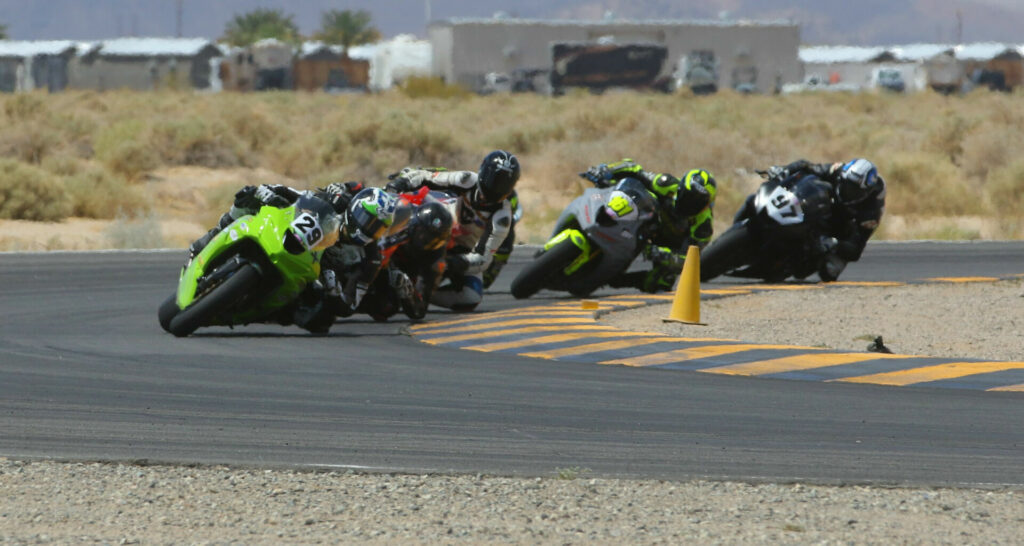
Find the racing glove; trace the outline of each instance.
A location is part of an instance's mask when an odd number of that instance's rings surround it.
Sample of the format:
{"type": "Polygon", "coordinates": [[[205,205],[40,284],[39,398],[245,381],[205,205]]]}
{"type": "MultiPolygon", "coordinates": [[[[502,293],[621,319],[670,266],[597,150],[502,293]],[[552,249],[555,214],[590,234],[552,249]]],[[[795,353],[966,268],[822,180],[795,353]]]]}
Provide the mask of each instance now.
{"type": "Polygon", "coordinates": [[[406,167],[401,170],[388,176],[389,181],[385,186],[385,190],[389,192],[396,193],[408,192],[420,187],[430,174],[430,171],[422,169],[415,169],[410,167],[406,167]]]}
{"type": "Polygon", "coordinates": [[[607,164],[600,164],[589,168],[588,170],[579,175],[593,183],[597,187],[602,188],[610,186],[612,174],[608,168],[607,164]]]}
{"type": "Polygon", "coordinates": [[[668,266],[675,267],[681,267],[685,259],[685,255],[679,255],[668,247],[660,246],[651,244],[646,247],[643,252],[644,257],[655,264],[655,267],[664,267],[668,266]]]}
{"type": "Polygon", "coordinates": [[[675,282],[676,272],[667,266],[655,265],[647,274],[644,279],[640,288],[644,292],[653,293],[670,290],[675,282]]]}

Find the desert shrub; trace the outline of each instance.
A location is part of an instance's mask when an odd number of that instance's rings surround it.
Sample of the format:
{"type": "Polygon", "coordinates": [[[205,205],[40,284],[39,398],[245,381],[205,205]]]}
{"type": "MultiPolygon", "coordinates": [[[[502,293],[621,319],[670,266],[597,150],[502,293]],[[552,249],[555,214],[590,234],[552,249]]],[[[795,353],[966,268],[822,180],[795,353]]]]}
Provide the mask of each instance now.
{"type": "Polygon", "coordinates": [[[149,207],[141,188],[134,185],[129,185],[125,179],[98,166],[88,166],[64,180],[67,195],[71,201],[71,216],[102,219],[112,219],[119,216],[128,217],[135,217],[147,212],[149,207]]]}
{"type": "Polygon", "coordinates": [[[963,150],[963,140],[972,126],[968,120],[954,112],[948,111],[937,116],[941,121],[928,132],[925,142],[927,150],[935,152],[942,155],[954,164],[958,163],[963,150]]]}
{"type": "Polygon", "coordinates": [[[0,155],[17,159],[27,163],[40,164],[59,144],[58,135],[49,127],[37,121],[18,124],[4,133],[0,140],[0,155]]]}
{"type": "Polygon", "coordinates": [[[138,180],[142,174],[155,168],[160,164],[160,156],[153,148],[148,137],[148,128],[140,121],[130,120],[116,123],[100,131],[96,139],[94,146],[97,158],[101,161],[113,172],[121,175],[131,181],[138,180]]]}
{"type": "Polygon", "coordinates": [[[61,184],[53,175],[40,168],[10,159],[0,159],[0,218],[22,220],[45,221],[58,221],[67,217],[70,211],[70,204],[61,184]]]}
{"type": "Polygon", "coordinates": [[[7,99],[3,101],[3,111],[8,118],[14,120],[22,120],[37,117],[43,114],[47,111],[46,102],[41,94],[35,93],[17,93],[12,95],[8,95],[7,99]]]}
{"type": "Polygon", "coordinates": [[[958,168],[945,158],[940,158],[919,152],[913,152],[879,159],[876,163],[887,184],[887,207],[891,213],[899,214],[952,215],[975,214],[982,211],[983,203],[976,184],[962,175],[958,168]]]}
{"type": "Polygon", "coordinates": [[[66,177],[75,175],[82,171],[84,162],[77,158],[64,155],[47,157],[40,166],[49,173],[62,177],[66,177]]]}
{"type": "Polygon", "coordinates": [[[566,139],[566,129],[560,124],[549,123],[536,127],[512,127],[500,132],[493,140],[494,144],[493,148],[508,150],[518,154],[528,154],[533,153],[542,148],[547,144],[553,141],[566,139]]]}
{"type": "Polygon", "coordinates": [[[225,127],[215,121],[210,122],[194,117],[181,120],[169,120],[156,123],[151,130],[152,147],[160,154],[164,164],[177,165],[195,165],[213,168],[237,166],[241,163],[239,156],[241,145],[225,127]]]}
{"type": "Polygon", "coordinates": [[[571,138],[584,141],[605,139],[611,135],[620,135],[624,133],[629,133],[637,129],[643,116],[637,116],[611,108],[606,109],[584,104],[573,112],[570,118],[564,121],[571,138]]]}
{"type": "Polygon", "coordinates": [[[1018,226],[1024,230],[1024,159],[1018,159],[1007,165],[990,171],[986,182],[983,186],[988,201],[993,210],[997,215],[1015,219],[1018,226]]]}
{"type": "Polygon", "coordinates": [[[236,100],[226,104],[222,114],[224,121],[231,133],[247,145],[250,152],[257,153],[265,151],[279,141],[284,130],[272,116],[268,115],[264,109],[243,100],[236,100]]]}
{"type": "Polygon", "coordinates": [[[403,112],[395,112],[376,122],[365,123],[346,132],[350,141],[359,146],[375,149],[388,148],[404,151],[407,157],[402,163],[409,164],[421,164],[444,165],[458,151],[449,132],[436,129],[427,125],[423,121],[403,112]]]}
{"type": "Polygon", "coordinates": [[[961,148],[962,152],[960,164],[966,174],[984,179],[991,170],[996,170],[1007,165],[1010,161],[1018,156],[1024,142],[1021,136],[1019,127],[983,125],[978,127],[963,138],[961,148]]]}
{"type": "Polygon", "coordinates": [[[426,77],[414,76],[406,79],[397,87],[404,96],[415,99],[429,98],[450,99],[464,99],[474,96],[471,92],[463,86],[455,84],[448,84],[439,78],[433,77],[426,77]]]}
{"type": "Polygon", "coordinates": [[[164,248],[166,244],[158,217],[154,215],[146,215],[141,217],[119,216],[117,220],[108,227],[105,233],[112,248],[123,249],[164,248]]]}
{"type": "Polygon", "coordinates": [[[305,177],[319,170],[319,166],[315,161],[315,151],[309,147],[306,143],[295,140],[288,140],[268,151],[265,162],[270,169],[285,176],[295,178],[305,177]]]}
{"type": "Polygon", "coordinates": [[[332,130],[321,133],[317,139],[318,148],[316,154],[319,165],[329,168],[336,168],[351,160],[348,156],[351,150],[352,146],[346,135],[341,134],[332,130]]]}

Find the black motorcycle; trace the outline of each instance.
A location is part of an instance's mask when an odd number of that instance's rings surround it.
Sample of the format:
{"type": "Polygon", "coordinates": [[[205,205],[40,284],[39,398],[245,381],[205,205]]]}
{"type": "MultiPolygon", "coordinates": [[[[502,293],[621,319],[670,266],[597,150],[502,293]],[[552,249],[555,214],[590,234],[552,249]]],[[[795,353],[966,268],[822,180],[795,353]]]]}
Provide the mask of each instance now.
{"type": "Polygon", "coordinates": [[[756,171],[766,178],[754,195],[748,197],[731,227],[709,245],[701,254],[701,280],[706,281],[724,274],[729,276],[762,279],[769,282],[780,282],[791,276],[802,279],[816,272],[825,281],[834,280],[823,267],[824,260],[835,244],[835,239],[826,236],[832,219],[833,193],[832,185],[812,174],[769,173],[765,171],[756,171]]]}

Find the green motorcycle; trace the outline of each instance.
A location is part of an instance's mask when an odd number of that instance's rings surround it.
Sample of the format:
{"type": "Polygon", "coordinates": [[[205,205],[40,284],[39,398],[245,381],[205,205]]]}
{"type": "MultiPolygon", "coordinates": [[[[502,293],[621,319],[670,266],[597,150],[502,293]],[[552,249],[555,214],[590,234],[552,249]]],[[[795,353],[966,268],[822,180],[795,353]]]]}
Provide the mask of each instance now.
{"type": "Polygon", "coordinates": [[[158,318],[163,329],[178,337],[188,336],[200,327],[220,325],[229,326],[268,321],[295,301],[305,288],[319,278],[321,255],[339,239],[340,218],[331,205],[306,191],[291,206],[283,208],[264,206],[255,214],[241,217],[218,233],[203,250],[184,266],[180,275],[177,291],[158,308],[158,318]]]}

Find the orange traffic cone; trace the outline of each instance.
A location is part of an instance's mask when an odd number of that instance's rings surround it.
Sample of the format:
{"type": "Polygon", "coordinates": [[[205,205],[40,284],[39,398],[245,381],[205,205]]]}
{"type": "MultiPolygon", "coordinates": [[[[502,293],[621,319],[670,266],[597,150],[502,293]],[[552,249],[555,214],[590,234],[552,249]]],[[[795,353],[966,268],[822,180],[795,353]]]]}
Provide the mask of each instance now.
{"type": "Polygon", "coordinates": [[[692,245],[688,249],[687,254],[677,286],[676,292],[668,318],[663,319],[664,322],[678,322],[687,324],[704,325],[700,320],[700,254],[699,247],[692,245]]]}

